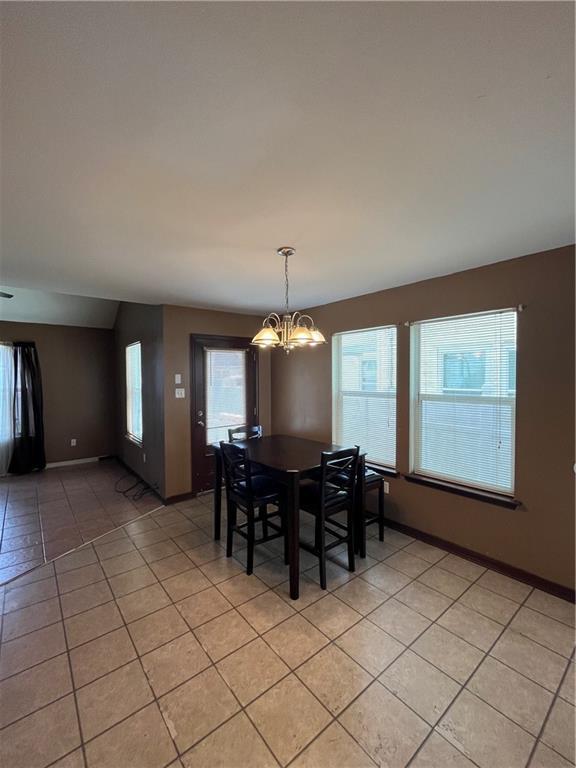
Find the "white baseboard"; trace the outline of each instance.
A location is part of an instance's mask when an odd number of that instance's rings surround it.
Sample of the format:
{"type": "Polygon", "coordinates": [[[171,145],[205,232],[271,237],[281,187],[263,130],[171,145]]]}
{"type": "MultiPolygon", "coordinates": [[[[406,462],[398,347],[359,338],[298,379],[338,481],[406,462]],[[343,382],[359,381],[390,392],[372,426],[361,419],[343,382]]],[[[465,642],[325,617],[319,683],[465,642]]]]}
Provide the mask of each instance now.
{"type": "Polygon", "coordinates": [[[46,469],[68,466],[78,465],[96,462],[101,458],[97,456],[96,457],[92,457],[80,459],[63,461],[57,462],[51,462],[46,464],[46,469]]]}

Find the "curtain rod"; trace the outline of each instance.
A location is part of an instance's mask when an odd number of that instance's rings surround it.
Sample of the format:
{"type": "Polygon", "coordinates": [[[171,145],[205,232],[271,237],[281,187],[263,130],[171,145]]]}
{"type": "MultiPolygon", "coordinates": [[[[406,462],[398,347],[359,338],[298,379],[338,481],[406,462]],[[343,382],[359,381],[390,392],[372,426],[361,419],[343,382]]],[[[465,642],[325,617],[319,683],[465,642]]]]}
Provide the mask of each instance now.
{"type": "Polygon", "coordinates": [[[495,314],[502,314],[508,312],[514,312],[521,313],[527,308],[527,304],[518,304],[517,306],[492,310],[489,310],[472,313],[466,313],[458,315],[440,317],[414,321],[405,321],[397,324],[409,327],[415,325],[426,323],[440,322],[448,320],[451,320],[468,317],[477,317],[495,314]]]}

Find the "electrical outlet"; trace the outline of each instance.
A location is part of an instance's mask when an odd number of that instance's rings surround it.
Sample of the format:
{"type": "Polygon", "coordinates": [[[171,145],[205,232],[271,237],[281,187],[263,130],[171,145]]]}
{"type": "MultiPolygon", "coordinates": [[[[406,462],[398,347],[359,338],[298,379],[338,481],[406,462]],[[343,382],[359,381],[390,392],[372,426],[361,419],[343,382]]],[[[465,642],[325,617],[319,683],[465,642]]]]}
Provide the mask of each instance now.
{"type": "Polygon", "coordinates": [[[72,438],[70,441],[71,448],[72,447],[76,447],[77,443],[77,439],[76,438],[72,438]]]}
{"type": "Polygon", "coordinates": [[[388,481],[384,481],[384,492],[385,494],[389,494],[389,483],[388,481]]]}
{"type": "Polygon", "coordinates": [[[176,388],[175,391],[175,396],[177,399],[181,399],[185,398],[185,389],[183,388],[176,388]]]}

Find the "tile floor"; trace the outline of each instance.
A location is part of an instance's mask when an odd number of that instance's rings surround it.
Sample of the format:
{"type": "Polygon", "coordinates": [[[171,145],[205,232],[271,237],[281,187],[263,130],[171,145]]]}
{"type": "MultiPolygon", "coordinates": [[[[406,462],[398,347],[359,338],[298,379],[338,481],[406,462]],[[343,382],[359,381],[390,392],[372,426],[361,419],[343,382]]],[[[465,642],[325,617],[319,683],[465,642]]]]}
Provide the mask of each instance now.
{"type": "Polygon", "coordinates": [[[314,559],[302,553],[302,598],[295,603],[288,598],[287,571],[281,560],[279,541],[259,548],[254,576],[243,574],[244,551],[239,543],[233,559],[225,559],[223,547],[211,540],[211,499],[207,497],[156,511],[0,588],[4,605],[0,657],[0,765],[12,768],[260,768],[291,765],[295,768],[403,768],[566,768],[574,764],[574,606],[389,529],[384,545],[371,538],[366,559],[354,576],[332,562],[327,593],[319,589],[314,559]]]}
{"type": "Polygon", "coordinates": [[[0,479],[0,584],[104,534],[158,507],[162,502],[153,494],[149,494],[136,501],[115,491],[116,482],[122,490],[136,482],[132,476],[122,480],[127,471],[113,459],[88,464],[57,468],[20,477],[12,477],[0,479]]]}

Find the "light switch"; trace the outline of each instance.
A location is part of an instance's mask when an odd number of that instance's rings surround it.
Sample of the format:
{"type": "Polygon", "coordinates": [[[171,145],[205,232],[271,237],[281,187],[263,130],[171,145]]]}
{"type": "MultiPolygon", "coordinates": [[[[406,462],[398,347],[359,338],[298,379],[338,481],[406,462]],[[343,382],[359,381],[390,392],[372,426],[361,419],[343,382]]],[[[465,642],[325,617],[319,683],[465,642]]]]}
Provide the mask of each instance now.
{"type": "Polygon", "coordinates": [[[175,391],[175,396],[177,399],[181,399],[185,398],[185,389],[183,388],[176,388],[175,391]]]}
{"type": "Polygon", "coordinates": [[[182,382],[182,374],[178,373],[176,373],[175,376],[175,384],[181,384],[182,382]]]}

